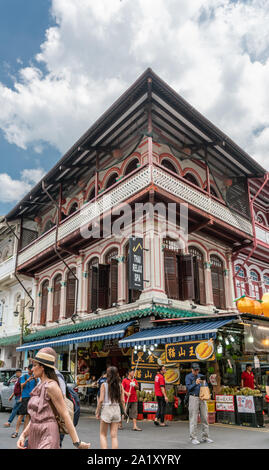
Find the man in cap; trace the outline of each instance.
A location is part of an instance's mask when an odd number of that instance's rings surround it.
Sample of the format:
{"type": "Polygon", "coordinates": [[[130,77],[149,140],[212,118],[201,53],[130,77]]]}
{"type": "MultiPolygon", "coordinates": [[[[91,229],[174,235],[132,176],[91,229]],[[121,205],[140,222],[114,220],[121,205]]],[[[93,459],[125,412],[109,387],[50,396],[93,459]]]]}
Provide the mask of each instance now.
{"type": "Polygon", "coordinates": [[[199,398],[201,383],[202,385],[202,377],[203,377],[200,373],[200,367],[198,363],[191,364],[192,372],[185,376],[185,383],[187,388],[187,392],[189,397],[189,416],[190,438],[193,445],[201,444],[197,437],[198,419],[199,411],[200,415],[202,427],[202,442],[212,443],[214,441],[209,438],[209,428],[208,424],[207,405],[205,401],[199,398]]]}

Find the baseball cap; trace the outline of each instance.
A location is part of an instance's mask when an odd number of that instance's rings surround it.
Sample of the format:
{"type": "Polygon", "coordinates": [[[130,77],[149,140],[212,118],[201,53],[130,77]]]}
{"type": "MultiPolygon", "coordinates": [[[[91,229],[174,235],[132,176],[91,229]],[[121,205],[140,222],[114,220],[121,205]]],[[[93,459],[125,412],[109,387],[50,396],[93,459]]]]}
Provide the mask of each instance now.
{"type": "Polygon", "coordinates": [[[191,368],[195,370],[199,369],[200,371],[200,367],[198,363],[192,363],[191,368]]]}

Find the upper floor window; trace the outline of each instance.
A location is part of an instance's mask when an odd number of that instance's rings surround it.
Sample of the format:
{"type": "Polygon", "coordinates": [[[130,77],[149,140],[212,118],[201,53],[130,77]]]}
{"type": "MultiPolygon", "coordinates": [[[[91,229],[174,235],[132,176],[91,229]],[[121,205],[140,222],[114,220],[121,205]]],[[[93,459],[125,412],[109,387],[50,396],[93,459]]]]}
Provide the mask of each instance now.
{"type": "Polygon", "coordinates": [[[71,206],[69,210],[68,215],[70,215],[77,211],[79,208],[78,203],[76,202],[74,202],[71,206]]]}
{"type": "Polygon", "coordinates": [[[139,160],[136,158],[132,160],[127,166],[124,173],[126,175],[130,174],[132,171],[136,170],[139,163],[139,160]]]}
{"type": "Polygon", "coordinates": [[[195,185],[200,187],[200,183],[199,185],[198,181],[195,176],[191,173],[187,173],[183,176],[185,177],[183,178],[195,185]]]}
{"type": "Polygon", "coordinates": [[[189,246],[189,252],[193,257],[193,261],[194,283],[194,291],[195,295],[194,299],[195,303],[205,305],[206,303],[205,281],[204,268],[204,257],[202,252],[197,248],[193,246],[189,246]]]}
{"type": "Polygon", "coordinates": [[[268,292],[269,290],[269,275],[267,274],[266,273],[263,277],[264,284],[265,288],[265,291],[268,292]]]}
{"type": "Polygon", "coordinates": [[[117,173],[113,173],[108,179],[106,185],[106,189],[107,189],[116,183],[116,180],[118,176],[117,173]]]}
{"type": "Polygon", "coordinates": [[[216,308],[224,309],[226,305],[225,295],[224,280],[224,269],[222,260],[216,255],[210,255],[211,271],[211,275],[213,294],[213,301],[216,308]]]}
{"type": "Polygon", "coordinates": [[[248,285],[247,281],[246,272],[244,268],[243,269],[240,265],[236,265],[238,266],[235,266],[235,270],[236,276],[235,280],[236,286],[236,293],[237,297],[240,297],[244,295],[249,295],[248,289],[248,285]]]}
{"type": "Polygon", "coordinates": [[[94,257],[88,266],[88,306],[92,311],[96,311],[98,309],[96,308],[105,309],[112,307],[117,303],[118,297],[118,262],[117,258],[118,254],[118,249],[113,249],[105,256],[105,264],[98,264],[98,259],[94,257]]]}
{"type": "Polygon", "coordinates": [[[251,295],[258,300],[262,297],[262,289],[259,275],[256,271],[252,270],[250,271],[251,287],[251,295]]]}
{"type": "Polygon", "coordinates": [[[164,158],[163,160],[162,158],[161,165],[169,170],[174,173],[177,173],[178,175],[178,170],[176,166],[170,159],[164,158]]]}
{"type": "Polygon", "coordinates": [[[53,321],[58,321],[59,319],[60,314],[61,294],[61,284],[62,278],[61,274],[59,274],[54,278],[53,289],[53,321]]]}
{"type": "Polygon", "coordinates": [[[194,292],[193,259],[191,254],[183,255],[180,248],[176,242],[168,238],[163,241],[164,253],[164,266],[165,288],[168,297],[174,299],[186,300],[188,299],[192,300],[195,296],[194,292]]]}
{"type": "Polygon", "coordinates": [[[47,314],[48,296],[49,281],[47,280],[43,282],[41,288],[41,309],[40,320],[40,324],[44,326],[46,325],[47,314]]]}
{"type": "Polygon", "coordinates": [[[68,271],[67,279],[66,306],[66,318],[70,318],[74,313],[75,315],[76,297],[77,280],[76,277],[76,269],[74,268],[73,267],[72,272],[68,271]]]}
{"type": "Polygon", "coordinates": [[[256,219],[258,223],[262,225],[267,226],[266,218],[262,213],[261,215],[260,213],[256,215],[256,219]]]}
{"type": "Polygon", "coordinates": [[[48,220],[46,223],[42,233],[43,234],[47,232],[55,226],[55,224],[52,220],[48,220]]]}

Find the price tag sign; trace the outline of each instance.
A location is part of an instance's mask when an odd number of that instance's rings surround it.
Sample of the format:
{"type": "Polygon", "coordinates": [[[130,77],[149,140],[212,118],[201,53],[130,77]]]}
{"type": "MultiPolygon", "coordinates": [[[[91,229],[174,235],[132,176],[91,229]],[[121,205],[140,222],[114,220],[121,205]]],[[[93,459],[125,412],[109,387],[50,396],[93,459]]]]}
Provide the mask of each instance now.
{"type": "Polygon", "coordinates": [[[226,411],[233,412],[235,411],[234,402],[234,396],[230,395],[216,395],[216,411],[226,411]]]}
{"type": "Polygon", "coordinates": [[[158,406],[157,402],[144,402],[143,405],[143,412],[153,413],[157,413],[158,406]]]}
{"type": "Polygon", "coordinates": [[[238,413],[255,413],[255,408],[253,396],[236,396],[237,401],[237,405],[238,413]]]}

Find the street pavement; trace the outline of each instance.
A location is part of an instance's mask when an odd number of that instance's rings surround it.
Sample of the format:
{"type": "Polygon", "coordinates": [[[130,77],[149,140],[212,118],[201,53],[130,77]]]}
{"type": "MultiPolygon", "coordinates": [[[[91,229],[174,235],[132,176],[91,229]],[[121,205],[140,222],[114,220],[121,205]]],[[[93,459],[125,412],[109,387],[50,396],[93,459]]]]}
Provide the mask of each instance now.
{"type": "MultiPolygon", "coordinates": [[[[124,449],[230,449],[268,449],[269,445],[269,428],[249,428],[216,424],[210,426],[210,437],[214,440],[214,444],[208,444],[192,445],[189,439],[188,430],[188,422],[170,422],[168,427],[162,428],[155,426],[152,421],[140,421],[139,426],[144,430],[141,432],[133,432],[131,423],[124,423],[124,429],[118,431],[119,443],[119,448],[124,449]]],[[[91,442],[91,449],[100,449],[99,436],[99,422],[92,415],[82,414],[77,429],[80,439],[86,442],[91,442]]],[[[15,429],[15,419],[10,428],[4,428],[3,425],[7,420],[10,415],[6,412],[0,412],[0,449],[16,449],[16,439],[10,438],[15,429]]],[[[64,437],[63,449],[74,449],[69,435],[64,437]]]]}

